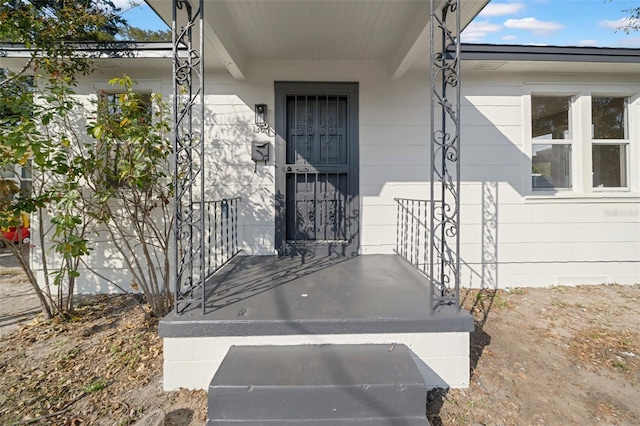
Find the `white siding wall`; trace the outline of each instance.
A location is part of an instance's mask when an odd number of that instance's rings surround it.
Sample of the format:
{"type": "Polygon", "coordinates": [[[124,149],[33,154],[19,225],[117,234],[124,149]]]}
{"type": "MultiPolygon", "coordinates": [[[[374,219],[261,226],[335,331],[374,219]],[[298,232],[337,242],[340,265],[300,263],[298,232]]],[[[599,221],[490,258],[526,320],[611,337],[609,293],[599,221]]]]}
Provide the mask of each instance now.
{"type": "MultiPolygon", "coordinates": [[[[554,75],[510,75],[505,73],[480,72],[465,75],[464,83],[463,130],[463,185],[469,190],[463,193],[463,260],[470,265],[464,268],[469,283],[500,287],[566,285],[614,282],[629,284],[640,282],[640,196],[638,182],[639,109],[637,99],[640,89],[637,77],[593,75],[574,76],[554,75]],[[630,95],[633,103],[629,108],[631,179],[630,191],[595,193],[590,191],[590,164],[582,164],[574,158],[574,169],[586,176],[582,181],[574,177],[574,191],[543,196],[531,190],[530,175],[530,114],[528,104],[530,93],[590,93],[630,95]],[[494,259],[483,266],[478,262],[481,258],[494,259]]],[[[582,139],[573,150],[590,150],[589,141],[582,139]]]]}
{"type": "MultiPolygon", "coordinates": [[[[640,94],[637,77],[528,75],[491,72],[477,72],[464,74],[462,116],[462,237],[463,285],[501,287],[612,282],[628,284],[640,282],[640,167],[631,168],[632,191],[615,194],[560,194],[542,198],[532,193],[530,186],[530,140],[528,132],[528,95],[533,92],[577,91],[595,88],[604,94],[607,87],[621,87],[632,94],[640,94]]],[[[428,75],[408,74],[400,82],[390,82],[385,64],[376,62],[267,61],[253,63],[246,81],[239,82],[225,74],[207,74],[206,79],[206,141],[207,147],[206,190],[208,200],[240,196],[239,239],[245,254],[274,255],[274,220],[275,170],[273,160],[255,170],[249,154],[252,139],[275,143],[275,137],[254,132],[253,105],[261,103],[268,104],[268,121],[274,125],[274,81],[326,81],[359,82],[359,123],[361,254],[393,253],[396,242],[396,205],[393,197],[428,199],[429,153],[428,75]]],[[[169,73],[141,71],[133,74],[143,88],[170,94],[171,84],[169,73]]],[[[92,254],[92,264],[106,274],[120,269],[117,258],[100,248],[92,254]]],[[[640,108],[637,98],[629,113],[634,114],[630,155],[638,166],[640,135],[640,108]]],[[[123,73],[118,70],[94,77],[79,89],[93,95],[111,77],[123,73]]],[[[96,277],[84,287],[87,291],[108,290],[96,277]]],[[[127,284],[126,274],[116,273],[120,283],[127,284]]]]}
{"type": "MultiPolygon", "coordinates": [[[[527,131],[529,118],[525,95],[536,88],[551,93],[572,83],[574,90],[597,82],[606,88],[607,76],[580,77],[511,75],[485,72],[464,75],[462,113],[462,238],[463,284],[488,287],[535,286],[605,282],[633,283],[640,281],[640,221],[638,187],[633,187],[631,192],[604,199],[600,196],[536,198],[530,188],[530,145],[527,131]]],[[[268,103],[270,123],[274,120],[274,81],[356,81],[360,83],[359,136],[361,223],[361,254],[393,253],[396,242],[396,205],[393,197],[428,198],[428,142],[429,96],[427,75],[408,75],[400,81],[391,83],[382,63],[310,62],[262,62],[253,64],[247,82],[237,82],[226,76],[211,75],[207,83],[208,98],[216,123],[225,125],[214,132],[213,145],[219,147],[213,157],[226,166],[218,171],[216,193],[226,197],[243,196],[242,243],[248,254],[273,254],[274,224],[273,218],[274,164],[259,167],[254,175],[249,150],[251,140],[266,138],[253,133],[253,104],[268,103]]],[[[611,83],[627,85],[625,89],[640,94],[640,85],[631,77],[626,82],[608,77],[611,83]]],[[[631,155],[638,152],[633,141],[631,155]]]]}
{"type": "Polygon", "coordinates": [[[269,123],[274,125],[274,81],[322,81],[359,82],[360,164],[361,236],[362,253],[393,253],[396,239],[396,209],[393,197],[408,195],[426,197],[428,169],[428,91],[423,78],[408,79],[392,84],[383,63],[324,62],[312,61],[252,63],[253,73],[243,82],[238,82],[225,75],[209,75],[207,82],[207,101],[212,119],[219,127],[210,136],[212,145],[211,162],[219,165],[212,176],[217,183],[208,189],[214,198],[239,196],[243,198],[240,222],[241,245],[247,254],[274,254],[275,213],[273,203],[275,192],[275,170],[272,160],[268,166],[259,164],[256,174],[250,156],[251,140],[268,140],[275,145],[275,137],[253,133],[253,105],[260,103],[267,103],[269,123]]]}

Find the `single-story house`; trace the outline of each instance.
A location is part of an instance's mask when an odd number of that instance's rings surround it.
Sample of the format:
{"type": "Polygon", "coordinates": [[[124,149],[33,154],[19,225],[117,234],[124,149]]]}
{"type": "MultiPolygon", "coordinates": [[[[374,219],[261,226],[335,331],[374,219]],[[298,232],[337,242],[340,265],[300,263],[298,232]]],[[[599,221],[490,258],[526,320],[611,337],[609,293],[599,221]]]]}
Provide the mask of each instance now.
{"type": "MultiPolygon", "coordinates": [[[[98,71],[82,81],[79,93],[86,97],[107,89],[106,80],[126,73],[138,81],[138,90],[173,95],[177,87],[189,87],[193,102],[186,115],[178,115],[175,129],[178,152],[188,153],[190,174],[178,183],[198,206],[177,207],[178,225],[201,229],[178,234],[177,309],[159,324],[164,345],[164,389],[206,388],[231,346],[403,344],[410,349],[427,386],[466,387],[469,380],[469,332],[473,330],[473,319],[458,306],[457,286],[491,288],[640,282],[640,50],[617,48],[460,44],[457,35],[489,1],[464,0],[442,20],[454,36],[430,26],[449,2],[436,1],[433,12],[425,1],[217,1],[172,8],[172,1],[147,0],[166,22],[171,22],[192,53],[174,62],[166,44],[146,44],[129,56],[98,60],[98,71]],[[439,73],[430,66],[432,61],[458,65],[439,73]],[[184,277],[199,278],[206,285],[184,288],[184,277]],[[225,261],[238,254],[223,266],[217,264],[221,249],[225,261]],[[183,131],[186,121],[199,131],[183,131]],[[191,28],[185,15],[190,11],[194,20],[191,28]]],[[[98,279],[81,283],[79,291],[109,291],[98,279]]],[[[118,274],[112,260],[100,273],[118,274]]]]}

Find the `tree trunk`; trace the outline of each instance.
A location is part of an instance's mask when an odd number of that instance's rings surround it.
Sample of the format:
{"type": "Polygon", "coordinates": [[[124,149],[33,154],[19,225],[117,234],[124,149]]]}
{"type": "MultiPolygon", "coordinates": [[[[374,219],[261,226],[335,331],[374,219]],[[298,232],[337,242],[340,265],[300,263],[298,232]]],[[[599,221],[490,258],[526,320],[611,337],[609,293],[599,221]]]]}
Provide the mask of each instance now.
{"type": "Polygon", "coordinates": [[[11,242],[3,238],[3,241],[10,249],[13,255],[17,260],[25,273],[35,293],[39,300],[42,312],[46,319],[51,319],[53,315],[51,308],[48,303],[44,293],[38,284],[37,279],[32,271],[28,262],[22,254],[19,247],[17,247],[11,242]]]}

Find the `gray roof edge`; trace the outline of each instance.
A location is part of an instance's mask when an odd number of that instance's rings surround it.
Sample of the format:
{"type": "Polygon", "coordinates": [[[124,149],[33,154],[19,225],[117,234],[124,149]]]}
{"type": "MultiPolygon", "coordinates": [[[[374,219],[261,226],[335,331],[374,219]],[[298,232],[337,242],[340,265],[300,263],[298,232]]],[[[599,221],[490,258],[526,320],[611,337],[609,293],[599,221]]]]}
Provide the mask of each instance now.
{"type": "Polygon", "coordinates": [[[627,63],[640,63],[640,49],[630,48],[606,47],[551,46],[516,45],[470,44],[463,43],[461,50],[461,60],[491,60],[514,61],[536,61],[559,62],[582,62],[627,63]]]}
{"type": "MultiPolygon", "coordinates": [[[[76,50],[81,51],[94,51],[113,50],[117,48],[125,50],[136,50],[140,51],[159,50],[172,50],[173,43],[170,41],[158,41],[142,42],[118,40],[102,42],[69,42],[69,46],[77,46],[76,50]]],[[[24,44],[12,43],[4,43],[0,42],[0,49],[8,51],[20,52],[22,51],[31,52],[33,49],[27,48],[24,44]]]]}
{"type": "MultiPolygon", "coordinates": [[[[613,63],[640,63],[640,49],[632,48],[604,47],[550,46],[516,45],[474,44],[463,43],[461,49],[461,60],[506,61],[535,61],[558,62],[590,62],[613,63]]],[[[172,42],[147,42],[113,41],[104,43],[77,43],[79,51],[84,52],[101,53],[106,56],[119,56],[114,52],[130,52],[144,57],[146,52],[170,53],[173,46],[172,42]]],[[[30,54],[31,50],[22,44],[0,43],[1,56],[23,57],[30,54]]],[[[187,49],[182,45],[180,50],[187,49]]]]}
{"type": "MultiPolygon", "coordinates": [[[[74,46],[74,50],[78,53],[94,59],[126,58],[169,58],[173,56],[173,42],[142,42],[120,41],[110,41],[99,43],[91,42],[85,43],[79,42],[69,43],[70,46],[74,46]]],[[[27,47],[23,44],[5,43],[0,43],[0,57],[5,58],[30,58],[35,51],[27,47]]],[[[180,52],[186,51],[186,47],[180,46],[180,52]]]]}

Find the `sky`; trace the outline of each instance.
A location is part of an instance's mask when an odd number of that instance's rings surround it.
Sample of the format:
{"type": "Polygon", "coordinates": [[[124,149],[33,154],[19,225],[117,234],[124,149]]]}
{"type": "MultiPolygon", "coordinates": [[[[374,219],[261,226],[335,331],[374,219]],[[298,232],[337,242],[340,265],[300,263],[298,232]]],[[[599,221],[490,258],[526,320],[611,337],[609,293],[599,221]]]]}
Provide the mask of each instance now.
{"type": "Polygon", "coordinates": [[[575,46],[624,47],[640,48],[640,32],[632,32],[628,34],[618,29],[624,25],[630,14],[622,10],[640,6],[640,0],[546,0],[500,1],[492,0],[465,30],[462,36],[462,42],[474,43],[575,46]]]}
{"type": "Polygon", "coordinates": [[[139,28],[149,30],[166,30],[170,28],[155,14],[155,12],[143,2],[139,0],[113,0],[114,4],[121,9],[120,15],[129,22],[130,25],[139,28]]]}
{"type": "MultiPolygon", "coordinates": [[[[628,33],[618,29],[624,25],[629,13],[623,10],[640,6],[640,0],[526,0],[516,1],[492,0],[467,28],[462,35],[462,42],[471,43],[575,46],[621,47],[640,48],[640,31],[628,33]]],[[[132,6],[132,0],[114,0],[115,4],[122,8],[122,15],[131,25],[150,30],[168,29],[167,27],[145,3],[135,0],[140,5],[132,6]]]]}

